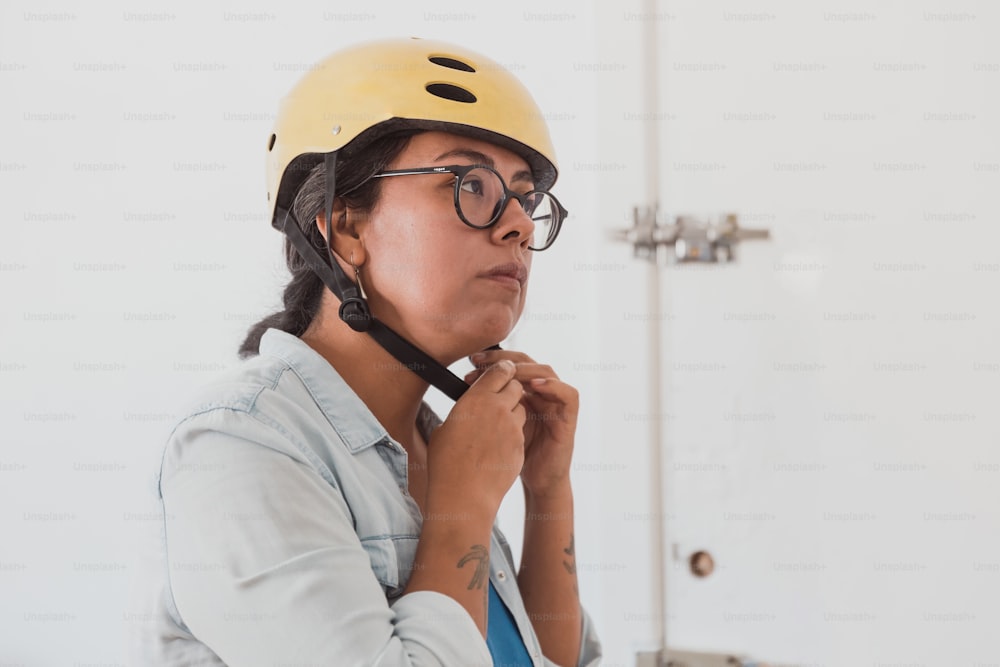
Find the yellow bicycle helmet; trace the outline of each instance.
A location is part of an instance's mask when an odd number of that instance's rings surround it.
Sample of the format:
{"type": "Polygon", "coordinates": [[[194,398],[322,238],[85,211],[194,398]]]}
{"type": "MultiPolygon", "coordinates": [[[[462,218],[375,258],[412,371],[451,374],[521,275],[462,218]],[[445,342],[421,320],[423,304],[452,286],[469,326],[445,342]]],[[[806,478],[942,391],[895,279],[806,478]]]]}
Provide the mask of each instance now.
{"type": "Polygon", "coordinates": [[[498,63],[482,55],[446,42],[411,38],[374,41],[349,47],[326,58],[306,73],[283,100],[267,143],[267,187],[271,224],[279,229],[278,209],[288,210],[309,169],[326,154],[337,151],[348,153],[362,150],[372,141],[398,129],[436,129],[481,139],[503,146],[524,158],[532,169],[537,189],[549,189],[557,178],[557,163],[545,119],[524,85],[498,63]]]}

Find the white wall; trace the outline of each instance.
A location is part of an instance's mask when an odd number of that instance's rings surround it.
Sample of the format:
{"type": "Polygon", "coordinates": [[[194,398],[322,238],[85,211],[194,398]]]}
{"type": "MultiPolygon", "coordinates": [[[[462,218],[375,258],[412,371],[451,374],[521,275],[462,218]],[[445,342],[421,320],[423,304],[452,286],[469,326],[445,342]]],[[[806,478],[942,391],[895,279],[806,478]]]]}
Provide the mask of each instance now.
{"type": "MultiPolygon", "coordinates": [[[[75,5],[10,3],[0,10],[0,117],[7,132],[0,158],[0,193],[10,206],[0,234],[0,415],[6,427],[0,456],[0,665],[121,664],[123,636],[144,619],[127,608],[136,549],[156,522],[151,475],[174,409],[194,387],[236,362],[235,350],[248,326],[280,302],[280,236],[265,222],[262,151],[276,103],[304,68],[338,46],[370,37],[408,34],[449,39],[483,51],[516,71],[548,113],[563,172],[556,191],[573,214],[558,244],[536,260],[528,315],[508,343],[550,363],[581,390],[584,405],[575,465],[581,593],[604,638],[607,665],[633,665],[635,651],[653,648],[661,629],[676,647],[748,652],[762,659],[817,665],[984,664],[1000,581],[1000,544],[996,535],[1000,427],[990,411],[1000,388],[996,269],[1000,52],[989,38],[998,26],[996,10],[986,2],[798,6],[791,2],[629,3],[369,3],[348,6],[193,3],[75,5]],[[774,241],[743,249],[740,264],[720,270],[668,270],[659,307],[647,303],[649,269],[603,235],[629,223],[630,206],[648,201],[643,161],[648,123],[659,123],[661,178],[654,188],[668,212],[741,212],[749,225],[772,228],[774,241]],[[696,581],[679,561],[667,564],[668,617],[656,618],[652,535],[666,514],[667,551],[711,550],[717,574],[696,581]],[[660,117],[643,119],[641,35],[651,22],[660,40],[660,117]],[[648,405],[649,319],[664,325],[664,404],[648,405]],[[666,508],[650,507],[654,481],[649,426],[663,423],[666,508]]],[[[501,517],[516,548],[519,502],[515,492],[501,517]]]]}
{"type": "MultiPolygon", "coordinates": [[[[6,427],[0,458],[0,663],[34,665],[122,663],[123,635],[146,618],[127,607],[136,551],[157,523],[152,493],[154,467],[175,410],[193,388],[237,361],[235,352],[248,326],[280,304],[281,238],[265,221],[263,147],[278,100],[308,66],[334,49],[367,38],[414,35],[455,41],[489,54],[522,77],[546,113],[566,170],[558,192],[574,217],[559,245],[536,261],[531,311],[522,326],[529,351],[569,374],[576,359],[596,357],[598,335],[588,273],[580,273],[570,294],[562,277],[579,255],[598,243],[594,177],[576,179],[572,165],[593,155],[587,141],[596,131],[592,77],[575,73],[574,63],[592,60],[594,23],[587,8],[565,5],[371,2],[360,5],[186,2],[88,5],[17,2],[0,8],[0,111],[7,137],[0,155],[0,188],[9,208],[0,243],[3,342],[0,351],[0,414],[6,427]]],[[[596,527],[582,520],[577,541],[580,554],[596,553],[600,540],[596,527]]],[[[586,603],[600,613],[600,580],[592,576],[581,583],[586,603]]],[[[580,489],[579,512],[592,513],[599,499],[580,489]]],[[[581,438],[581,460],[597,447],[593,438],[581,438]]],[[[592,433],[599,415],[592,409],[581,425],[592,433]]],[[[592,374],[580,388],[590,396],[598,395],[592,374]]],[[[516,538],[519,520],[507,529],[516,538]]]]}

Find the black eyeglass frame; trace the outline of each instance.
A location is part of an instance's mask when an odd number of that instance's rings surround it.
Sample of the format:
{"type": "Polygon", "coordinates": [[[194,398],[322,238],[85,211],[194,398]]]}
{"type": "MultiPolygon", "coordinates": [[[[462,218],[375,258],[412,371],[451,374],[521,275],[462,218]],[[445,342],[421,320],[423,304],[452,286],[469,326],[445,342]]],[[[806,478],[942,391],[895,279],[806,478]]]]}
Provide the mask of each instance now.
{"type": "Polygon", "coordinates": [[[510,189],[500,174],[492,166],[480,164],[472,165],[449,165],[406,169],[386,170],[374,174],[373,178],[410,175],[451,173],[455,176],[454,203],[457,214],[464,224],[475,229],[487,229],[495,225],[502,215],[511,199],[516,199],[524,211],[529,196],[535,194],[544,194],[552,199],[559,212],[559,218],[555,223],[555,231],[551,233],[547,244],[540,248],[529,246],[530,250],[538,252],[551,247],[561,230],[562,222],[570,214],[552,193],[546,190],[532,190],[522,195],[510,189]],[[480,225],[474,224],[467,219],[462,211],[460,203],[461,184],[465,176],[475,169],[487,169],[497,177],[504,191],[503,196],[499,203],[493,216],[486,224],[480,225]]]}

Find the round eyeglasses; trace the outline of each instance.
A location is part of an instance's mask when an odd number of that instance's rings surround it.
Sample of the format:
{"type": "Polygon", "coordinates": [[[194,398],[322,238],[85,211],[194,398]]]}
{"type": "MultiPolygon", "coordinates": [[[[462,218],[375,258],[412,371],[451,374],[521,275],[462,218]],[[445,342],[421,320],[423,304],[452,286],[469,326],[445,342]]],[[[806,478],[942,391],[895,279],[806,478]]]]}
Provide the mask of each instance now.
{"type": "Polygon", "coordinates": [[[535,232],[529,248],[534,251],[541,251],[551,246],[560,231],[561,224],[569,213],[550,192],[542,190],[535,190],[522,194],[510,190],[498,172],[486,165],[448,165],[444,166],[381,171],[373,177],[452,173],[455,177],[454,204],[460,219],[469,226],[478,229],[487,229],[497,222],[511,199],[515,199],[535,224],[535,232]]]}

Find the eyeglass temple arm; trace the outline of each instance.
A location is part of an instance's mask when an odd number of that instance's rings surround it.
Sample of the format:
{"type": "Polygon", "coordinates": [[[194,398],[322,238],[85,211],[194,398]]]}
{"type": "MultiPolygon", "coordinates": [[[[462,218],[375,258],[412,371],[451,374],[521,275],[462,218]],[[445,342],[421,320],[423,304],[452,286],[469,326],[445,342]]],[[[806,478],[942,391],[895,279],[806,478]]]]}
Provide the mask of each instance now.
{"type": "Polygon", "coordinates": [[[416,175],[432,173],[453,173],[450,169],[443,167],[434,167],[429,168],[406,170],[387,170],[373,175],[373,178],[401,175],[416,175]]]}

